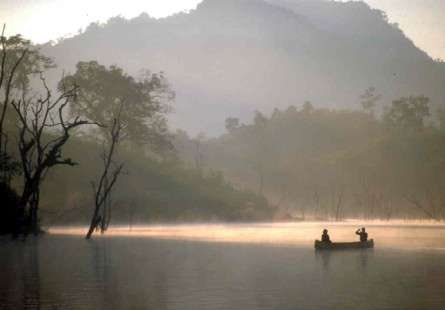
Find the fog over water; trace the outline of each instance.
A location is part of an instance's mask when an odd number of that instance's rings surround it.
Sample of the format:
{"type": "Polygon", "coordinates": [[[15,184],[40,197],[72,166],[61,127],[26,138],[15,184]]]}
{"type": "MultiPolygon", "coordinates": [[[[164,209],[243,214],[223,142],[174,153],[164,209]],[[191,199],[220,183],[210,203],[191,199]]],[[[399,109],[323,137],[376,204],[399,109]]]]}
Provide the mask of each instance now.
{"type": "MultiPolygon", "coordinates": [[[[306,247],[313,245],[314,239],[318,238],[324,228],[328,229],[332,241],[337,241],[341,242],[354,241],[358,238],[355,234],[355,230],[363,226],[364,222],[350,220],[342,223],[326,222],[282,223],[228,224],[192,224],[170,225],[153,225],[129,227],[125,226],[116,226],[109,229],[104,237],[154,238],[161,239],[197,241],[239,243],[249,243],[256,244],[306,247]]],[[[416,249],[445,250],[445,225],[438,224],[428,221],[393,221],[389,222],[381,221],[372,221],[365,224],[370,235],[369,238],[373,238],[379,247],[402,249],[416,249]]],[[[82,236],[87,231],[85,227],[56,227],[49,229],[50,234],[61,235],[82,236]]]]}
{"type": "Polygon", "coordinates": [[[53,229],[45,237],[20,243],[2,239],[0,250],[0,265],[10,267],[0,269],[0,309],[244,309],[363,309],[440,309],[445,302],[443,291],[445,284],[445,229],[443,225],[419,224],[389,224],[377,223],[365,225],[376,244],[375,249],[354,251],[318,252],[313,249],[313,239],[319,237],[322,227],[327,227],[333,240],[355,240],[354,232],[359,222],[340,224],[331,223],[245,224],[171,225],[136,227],[129,233],[128,227],[112,229],[103,237],[87,242],[79,242],[85,232],[85,228],[53,229]]]}
{"type": "Polygon", "coordinates": [[[277,309],[402,310],[445,309],[445,60],[445,46],[441,0],[427,0],[421,5],[412,0],[192,0],[136,1],[0,0],[0,25],[4,24],[0,37],[0,310],[31,309],[269,310],[277,309]],[[44,44],[34,45],[68,32],[68,36],[44,44]]]}

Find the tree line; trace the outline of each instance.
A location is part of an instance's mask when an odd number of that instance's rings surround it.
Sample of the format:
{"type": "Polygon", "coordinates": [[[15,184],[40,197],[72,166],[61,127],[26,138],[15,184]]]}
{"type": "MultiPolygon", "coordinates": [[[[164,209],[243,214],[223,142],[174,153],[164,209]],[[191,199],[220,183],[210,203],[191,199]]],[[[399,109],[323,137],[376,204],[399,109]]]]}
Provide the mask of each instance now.
{"type": "Polygon", "coordinates": [[[158,188],[152,192],[153,196],[162,196],[165,201],[157,201],[151,197],[138,203],[138,209],[158,209],[157,218],[173,219],[189,212],[191,218],[248,219],[257,214],[249,209],[263,210],[263,217],[269,216],[270,211],[265,200],[253,193],[238,191],[219,174],[213,171],[205,172],[199,169],[190,170],[183,166],[173,146],[166,116],[175,96],[162,72],[156,73],[145,71],[136,78],[128,74],[116,65],[107,67],[95,61],[79,61],[73,74],[64,75],[56,85],[48,85],[44,72],[57,66],[50,58],[46,57],[29,41],[18,35],[6,37],[3,28],[0,45],[0,192],[2,201],[0,229],[2,233],[11,233],[15,236],[41,233],[41,209],[59,214],[58,209],[67,211],[65,207],[75,192],[77,220],[81,214],[89,213],[90,228],[87,234],[88,239],[95,230],[106,231],[111,219],[111,210],[118,200],[121,205],[134,205],[137,197],[146,196],[148,191],[145,181],[159,183],[158,188]],[[133,189],[127,187],[125,192],[115,186],[120,177],[133,184],[133,189]],[[177,198],[172,183],[184,191],[182,200],[177,198]],[[65,196],[54,199],[63,189],[63,183],[71,185],[65,191],[65,196]],[[92,164],[88,162],[90,151],[96,154],[92,164]],[[148,173],[139,177],[132,169],[148,173]],[[92,194],[85,194],[87,186],[92,194]],[[157,205],[146,205],[151,202],[157,205]]]}
{"type": "MultiPolygon", "coordinates": [[[[384,106],[375,88],[368,88],[358,100],[359,109],[338,109],[316,108],[311,102],[306,102],[299,108],[291,106],[284,110],[275,109],[269,116],[256,111],[252,123],[242,124],[239,119],[231,117],[226,119],[226,133],[216,138],[200,140],[201,150],[199,156],[208,167],[222,170],[226,176],[240,186],[247,188],[267,197],[272,205],[280,210],[282,216],[301,219],[340,220],[351,217],[369,219],[418,218],[441,220],[445,219],[445,195],[443,189],[445,185],[445,120],[443,111],[430,111],[430,99],[422,95],[399,98],[384,106]]],[[[189,147],[181,149],[183,156],[192,160],[197,154],[193,146],[197,141],[189,138],[189,147]]],[[[187,139],[180,133],[177,138],[184,144],[187,139]]]]}

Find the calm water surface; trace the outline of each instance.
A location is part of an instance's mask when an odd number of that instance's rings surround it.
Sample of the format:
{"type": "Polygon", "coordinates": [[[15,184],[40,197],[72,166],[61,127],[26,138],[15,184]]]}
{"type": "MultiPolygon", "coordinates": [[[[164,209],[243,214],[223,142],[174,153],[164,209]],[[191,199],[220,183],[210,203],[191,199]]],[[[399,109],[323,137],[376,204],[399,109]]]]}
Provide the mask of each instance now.
{"type": "Polygon", "coordinates": [[[25,242],[12,242],[7,239],[0,239],[0,309],[261,309],[445,309],[445,227],[437,225],[375,224],[366,225],[371,236],[377,241],[375,250],[365,250],[318,253],[313,249],[313,239],[319,236],[322,228],[328,227],[332,240],[355,240],[354,231],[357,227],[356,222],[338,225],[318,223],[306,224],[189,225],[138,227],[131,232],[123,228],[116,228],[104,237],[87,242],[79,235],[84,229],[53,229],[50,234],[36,240],[31,238],[25,242]]]}

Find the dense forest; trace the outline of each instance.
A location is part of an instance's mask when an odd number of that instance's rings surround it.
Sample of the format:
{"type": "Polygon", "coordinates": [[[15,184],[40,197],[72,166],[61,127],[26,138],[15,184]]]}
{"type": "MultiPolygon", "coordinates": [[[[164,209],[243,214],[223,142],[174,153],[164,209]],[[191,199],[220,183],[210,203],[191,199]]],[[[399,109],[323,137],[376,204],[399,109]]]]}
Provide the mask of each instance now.
{"type": "Polygon", "coordinates": [[[18,234],[38,233],[43,225],[70,223],[86,224],[94,211],[90,227],[105,230],[113,217],[114,224],[165,221],[248,221],[270,219],[274,211],[263,197],[252,192],[239,190],[225,180],[220,172],[186,167],[179,157],[172,143],[172,136],[168,127],[167,116],[174,98],[174,93],[163,73],[152,73],[145,71],[137,78],[130,76],[117,66],[106,67],[95,61],[79,62],[74,73],[64,75],[54,88],[46,82],[45,73],[56,65],[51,59],[45,56],[27,40],[18,35],[9,37],[1,36],[0,74],[1,106],[0,140],[1,160],[1,215],[0,232],[18,234]]]}
{"type": "Polygon", "coordinates": [[[236,118],[226,118],[227,133],[217,138],[207,139],[203,136],[190,140],[183,132],[177,135],[177,145],[184,157],[193,164],[199,157],[200,165],[220,169],[232,180],[244,188],[256,191],[258,194],[267,196],[272,205],[295,218],[306,219],[339,220],[352,217],[370,219],[421,218],[440,220],[445,217],[445,197],[443,189],[445,185],[445,127],[443,111],[430,111],[429,98],[422,96],[411,96],[398,99],[383,107],[378,92],[370,87],[357,101],[357,110],[334,110],[314,107],[310,102],[306,102],[299,108],[291,106],[284,110],[276,109],[269,117],[257,111],[251,124],[243,124],[236,118]]]}
{"type": "MultiPolygon", "coordinates": [[[[252,191],[239,191],[231,183],[224,179],[220,171],[197,169],[189,167],[173,154],[158,158],[145,153],[141,150],[121,149],[118,159],[125,163],[125,171],[118,181],[117,187],[113,194],[112,223],[121,225],[168,222],[223,221],[246,221],[270,219],[275,210],[268,206],[267,201],[252,191]]],[[[49,177],[42,191],[43,208],[42,213],[48,224],[85,224],[91,216],[92,208],[92,198],[90,181],[100,172],[100,146],[93,141],[82,139],[75,139],[65,147],[65,155],[75,158],[79,165],[73,168],[69,167],[60,168],[49,177]]]]}

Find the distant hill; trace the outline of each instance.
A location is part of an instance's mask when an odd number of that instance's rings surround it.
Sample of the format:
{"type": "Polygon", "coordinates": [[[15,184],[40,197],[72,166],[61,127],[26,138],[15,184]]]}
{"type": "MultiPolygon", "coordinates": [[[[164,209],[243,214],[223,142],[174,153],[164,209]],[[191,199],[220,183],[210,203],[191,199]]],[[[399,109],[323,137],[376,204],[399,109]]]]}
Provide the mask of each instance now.
{"type": "Polygon", "coordinates": [[[256,109],[267,112],[276,107],[284,107],[292,104],[299,105],[305,100],[311,100],[316,106],[339,107],[357,106],[357,98],[367,87],[374,86],[383,96],[383,101],[388,102],[396,97],[413,94],[424,94],[431,97],[436,106],[445,102],[445,64],[433,60],[424,52],[419,49],[394,25],[389,24],[384,14],[360,2],[350,2],[344,3],[320,0],[205,0],[193,11],[161,19],[154,19],[145,14],[130,20],[118,17],[112,18],[105,25],[92,24],[82,33],[72,38],[64,39],[53,46],[49,44],[43,46],[43,52],[54,58],[60,69],[71,72],[78,60],[96,60],[105,64],[118,64],[134,75],[144,68],[154,71],[164,71],[177,94],[175,113],[171,115],[171,125],[193,132],[204,131],[211,134],[219,134],[223,130],[225,117],[232,116],[248,119],[256,109]]]}

